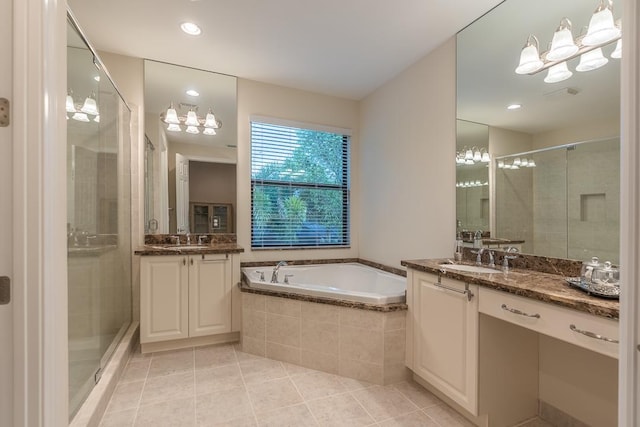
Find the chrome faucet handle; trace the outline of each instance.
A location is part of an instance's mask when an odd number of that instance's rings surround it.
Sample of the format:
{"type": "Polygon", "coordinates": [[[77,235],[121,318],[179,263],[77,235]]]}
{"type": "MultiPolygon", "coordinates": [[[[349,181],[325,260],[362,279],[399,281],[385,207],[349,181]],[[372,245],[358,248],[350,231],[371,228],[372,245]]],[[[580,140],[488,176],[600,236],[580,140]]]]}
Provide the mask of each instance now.
{"type": "Polygon", "coordinates": [[[489,262],[488,266],[491,268],[495,268],[495,252],[490,250],[489,251],[489,262]]]}
{"type": "Polygon", "coordinates": [[[285,274],[284,284],[289,284],[289,277],[293,277],[295,275],[291,274],[285,274]]]}
{"type": "Polygon", "coordinates": [[[191,241],[190,234],[188,231],[186,234],[186,243],[187,245],[191,245],[191,241]]]}
{"type": "Polygon", "coordinates": [[[260,281],[264,281],[265,279],[264,275],[264,271],[257,271],[255,272],[260,274],[260,281]]]}
{"type": "Polygon", "coordinates": [[[477,254],[476,261],[476,265],[482,265],[482,255],[484,251],[484,248],[480,248],[476,251],[473,251],[472,249],[471,253],[476,254],[477,254]]]}
{"type": "Polygon", "coordinates": [[[199,245],[203,245],[207,241],[208,237],[204,235],[199,235],[198,238],[198,243],[199,245]]]}

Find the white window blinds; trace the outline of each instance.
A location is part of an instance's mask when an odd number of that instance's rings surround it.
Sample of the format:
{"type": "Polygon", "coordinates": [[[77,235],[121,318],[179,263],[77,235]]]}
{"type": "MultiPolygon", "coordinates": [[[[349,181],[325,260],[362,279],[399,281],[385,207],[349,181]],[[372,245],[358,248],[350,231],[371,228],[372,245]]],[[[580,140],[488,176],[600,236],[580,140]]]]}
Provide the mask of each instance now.
{"type": "Polygon", "coordinates": [[[252,205],[251,225],[252,229],[252,248],[279,248],[349,246],[349,148],[350,136],[346,134],[321,131],[286,125],[251,121],[252,205]]]}

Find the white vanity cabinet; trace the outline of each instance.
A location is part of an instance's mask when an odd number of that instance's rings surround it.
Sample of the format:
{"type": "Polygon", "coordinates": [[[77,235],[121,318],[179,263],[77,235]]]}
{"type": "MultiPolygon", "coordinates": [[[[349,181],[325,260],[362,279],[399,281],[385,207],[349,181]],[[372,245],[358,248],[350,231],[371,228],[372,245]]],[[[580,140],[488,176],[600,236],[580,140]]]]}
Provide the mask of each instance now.
{"type": "Polygon", "coordinates": [[[233,255],[225,254],[198,254],[189,255],[143,256],[141,260],[141,303],[140,340],[141,344],[188,338],[192,338],[231,332],[232,306],[232,283],[233,255]]]}
{"type": "Polygon", "coordinates": [[[409,269],[407,273],[407,297],[408,311],[407,334],[407,365],[414,373],[474,415],[478,414],[478,309],[477,286],[427,273],[409,269]]]}

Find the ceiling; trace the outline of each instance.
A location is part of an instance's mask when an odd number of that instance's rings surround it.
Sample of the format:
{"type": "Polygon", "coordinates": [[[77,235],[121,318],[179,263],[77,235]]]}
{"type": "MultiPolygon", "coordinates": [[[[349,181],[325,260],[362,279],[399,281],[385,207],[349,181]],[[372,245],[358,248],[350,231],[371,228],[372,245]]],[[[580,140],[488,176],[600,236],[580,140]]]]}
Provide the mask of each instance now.
{"type": "Polygon", "coordinates": [[[88,38],[97,49],[129,56],[151,59],[339,97],[360,100],[428,53],[501,1],[499,0],[402,0],[398,1],[344,0],[303,1],[299,0],[108,0],[68,0],[70,7],[88,38]],[[184,34],[178,26],[185,21],[196,22],[202,29],[202,34],[194,37],[184,34]]]}

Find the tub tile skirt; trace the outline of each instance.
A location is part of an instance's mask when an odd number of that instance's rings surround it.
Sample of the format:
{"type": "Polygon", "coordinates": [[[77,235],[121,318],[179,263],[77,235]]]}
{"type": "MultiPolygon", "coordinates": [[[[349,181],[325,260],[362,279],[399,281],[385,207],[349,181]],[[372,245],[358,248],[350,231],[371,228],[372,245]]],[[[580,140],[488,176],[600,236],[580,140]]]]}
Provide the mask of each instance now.
{"type": "Polygon", "coordinates": [[[241,344],[244,352],[334,374],[382,385],[403,381],[411,377],[409,371],[405,366],[405,340],[406,310],[396,311],[374,311],[242,292],[242,321],[241,344]]]}

